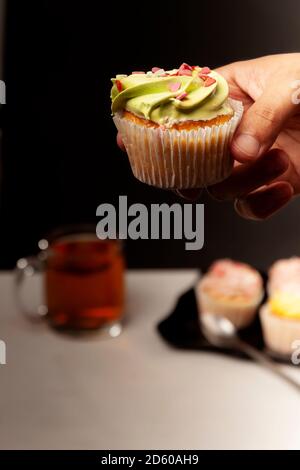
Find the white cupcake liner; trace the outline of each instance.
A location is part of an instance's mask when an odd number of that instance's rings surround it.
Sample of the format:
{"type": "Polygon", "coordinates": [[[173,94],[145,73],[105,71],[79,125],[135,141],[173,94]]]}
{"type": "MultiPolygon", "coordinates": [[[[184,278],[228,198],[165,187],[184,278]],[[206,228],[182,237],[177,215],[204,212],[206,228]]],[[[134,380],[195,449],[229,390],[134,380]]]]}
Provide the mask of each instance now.
{"type": "Polygon", "coordinates": [[[260,308],[260,319],[262,327],[265,344],[272,352],[286,357],[291,355],[294,351],[292,346],[294,341],[300,340],[300,321],[278,316],[271,312],[268,304],[266,303],[260,308]]]}
{"type": "Polygon", "coordinates": [[[263,292],[258,296],[254,297],[252,301],[246,303],[220,299],[210,295],[201,288],[201,280],[196,292],[196,296],[199,314],[200,315],[211,314],[223,316],[231,321],[238,330],[249,325],[253,321],[260,303],[263,297],[263,292]]]}
{"type": "Polygon", "coordinates": [[[229,99],[230,104],[235,112],[233,116],[227,123],[191,130],[164,129],[160,127],[153,128],[138,124],[122,117],[122,113],[116,113],[113,120],[122,137],[129,159],[134,176],[142,182],[161,188],[178,189],[205,187],[223,180],[232,172],[233,160],[229,150],[229,144],[243,114],[243,106],[241,102],[229,99]]]}

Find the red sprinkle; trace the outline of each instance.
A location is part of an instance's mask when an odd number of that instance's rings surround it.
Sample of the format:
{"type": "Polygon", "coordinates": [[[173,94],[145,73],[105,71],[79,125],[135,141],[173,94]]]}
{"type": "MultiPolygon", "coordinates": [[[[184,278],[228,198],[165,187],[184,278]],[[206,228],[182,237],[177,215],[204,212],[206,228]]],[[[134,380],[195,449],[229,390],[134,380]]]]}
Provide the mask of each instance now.
{"type": "Polygon", "coordinates": [[[159,67],[153,67],[152,70],[153,73],[155,73],[159,71],[160,70],[162,69],[159,67]]]}
{"type": "Polygon", "coordinates": [[[200,72],[202,74],[206,75],[210,73],[211,71],[212,70],[208,67],[203,67],[200,72]]]}
{"type": "Polygon", "coordinates": [[[183,92],[177,96],[176,97],[177,100],[182,100],[187,97],[188,93],[187,92],[183,92]]]}
{"type": "Polygon", "coordinates": [[[180,82],[177,82],[169,84],[169,86],[168,87],[171,92],[175,92],[178,91],[181,86],[181,83],[180,82]]]}
{"type": "Polygon", "coordinates": [[[145,72],[141,71],[136,71],[132,72],[132,74],[145,74],[145,72]]]}
{"type": "Polygon", "coordinates": [[[216,80],[212,77],[207,77],[206,81],[205,79],[204,87],[206,87],[210,86],[216,82],[216,80]]]}
{"type": "Polygon", "coordinates": [[[120,93],[123,89],[123,86],[120,80],[116,80],[116,82],[115,82],[118,90],[120,93]]]}

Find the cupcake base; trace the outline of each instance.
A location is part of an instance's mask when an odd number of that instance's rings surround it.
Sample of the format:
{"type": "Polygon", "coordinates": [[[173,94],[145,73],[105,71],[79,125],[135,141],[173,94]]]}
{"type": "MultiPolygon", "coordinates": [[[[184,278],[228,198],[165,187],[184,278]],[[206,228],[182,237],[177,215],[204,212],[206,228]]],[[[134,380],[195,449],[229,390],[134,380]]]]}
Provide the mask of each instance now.
{"type": "Polygon", "coordinates": [[[270,310],[268,304],[264,304],[260,310],[260,318],[265,342],[270,351],[278,355],[285,357],[290,357],[294,351],[293,346],[293,342],[300,339],[300,321],[282,317],[273,314],[270,310]]]}
{"type": "Polygon", "coordinates": [[[129,159],[134,176],[141,181],[147,184],[166,189],[176,189],[199,188],[208,186],[223,180],[231,173],[233,166],[233,158],[229,150],[229,144],[242,115],[243,107],[241,102],[229,99],[229,101],[235,113],[230,120],[222,124],[188,130],[178,130],[174,128],[150,127],[132,121],[123,117],[122,113],[117,113],[114,117],[114,122],[122,137],[129,159]]]}
{"type": "Polygon", "coordinates": [[[208,294],[200,288],[196,296],[197,298],[198,308],[201,315],[208,314],[213,314],[222,316],[230,320],[234,324],[237,329],[245,328],[252,322],[256,314],[257,309],[263,297],[255,298],[252,302],[244,303],[239,303],[221,300],[218,299],[208,294]]]}

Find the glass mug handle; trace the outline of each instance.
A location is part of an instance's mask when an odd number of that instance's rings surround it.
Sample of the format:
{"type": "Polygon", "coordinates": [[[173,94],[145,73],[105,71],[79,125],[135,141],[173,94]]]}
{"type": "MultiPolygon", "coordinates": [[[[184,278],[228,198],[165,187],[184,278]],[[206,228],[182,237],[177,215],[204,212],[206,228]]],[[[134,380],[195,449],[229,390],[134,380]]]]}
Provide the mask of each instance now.
{"type": "Polygon", "coordinates": [[[42,298],[38,299],[38,295],[41,297],[43,291],[42,282],[42,275],[45,265],[45,261],[42,256],[42,252],[36,256],[19,259],[16,266],[15,273],[15,294],[18,307],[23,314],[32,321],[39,321],[44,318],[48,311],[47,307],[43,302],[42,298]]]}

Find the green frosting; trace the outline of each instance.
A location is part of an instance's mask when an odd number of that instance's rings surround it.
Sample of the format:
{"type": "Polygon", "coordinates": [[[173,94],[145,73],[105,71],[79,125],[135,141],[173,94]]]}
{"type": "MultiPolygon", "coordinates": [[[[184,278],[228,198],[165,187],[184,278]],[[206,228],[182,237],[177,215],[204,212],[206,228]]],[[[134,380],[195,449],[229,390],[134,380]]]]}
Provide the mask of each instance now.
{"type": "Polygon", "coordinates": [[[161,125],[171,125],[177,122],[189,120],[208,120],[213,119],[220,115],[234,114],[228,102],[228,85],[225,79],[214,70],[206,74],[209,85],[205,87],[205,79],[200,78],[201,68],[197,66],[192,72],[192,76],[186,75],[175,75],[178,69],[166,72],[162,70],[156,73],[148,72],[144,74],[118,75],[112,80],[113,86],[111,91],[112,109],[113,114],[124,109],[140,117],[149,119],[161,125]]]}

